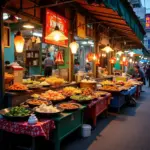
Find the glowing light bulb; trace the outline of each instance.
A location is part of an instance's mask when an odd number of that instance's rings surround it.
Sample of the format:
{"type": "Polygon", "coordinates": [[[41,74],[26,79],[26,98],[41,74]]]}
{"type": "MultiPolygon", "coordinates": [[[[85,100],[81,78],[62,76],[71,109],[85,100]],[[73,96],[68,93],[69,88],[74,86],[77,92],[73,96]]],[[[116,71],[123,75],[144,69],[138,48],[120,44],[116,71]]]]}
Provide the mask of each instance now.
{"type": "Polygon", "coordinates": [[[57,33],[54,37],[55,42],[56,41],[59,41],[60,39],[59,33],[58,35],[57,33]]]}

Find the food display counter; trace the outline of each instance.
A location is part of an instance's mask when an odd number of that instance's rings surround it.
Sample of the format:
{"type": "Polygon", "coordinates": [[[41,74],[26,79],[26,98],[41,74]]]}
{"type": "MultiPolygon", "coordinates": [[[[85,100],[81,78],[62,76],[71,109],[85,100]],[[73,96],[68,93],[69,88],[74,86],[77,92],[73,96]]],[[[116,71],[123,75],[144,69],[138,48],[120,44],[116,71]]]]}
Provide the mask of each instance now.
{"type": "Polygon", "coordinates": [[[86,106],[82,106],[79,110],[69,113],[62,113],[61,116],[55,117],[51,119],[54,120],[56,128],[53,133],[52,140],[54,142],[55,146],[55,150],[60,150],[60,145],[62,140],[67,136],[76,130],[80,128],[81,128],[81,127],[83,123],[83,115],[85,107],[86,106]]]}
{"type": "Polygon", "coordinates": [[[36,149],[35,148],[35,138],[38,136],[45,136],[45,139],[49,140],[53,142],[55,146],[55,150],[60,150],[60,145],[62,140],[67,136],[76,130],[82,127],[83,123],[92,120],[92,126],[96,128],[97,117],[103,113],[107,116],[109,106],[115,108],[116,108],[120,111],[121,106],[125,104],[126,100],[126,96],[131,96],[137,93],[137,84],[141,85],[140,83],[134,82],[116,82],[105,80],[107,81],[98,81],[85,79],[81,81],[83,83],[86,82],[86,87],[82,84],[82,88],[79,88],[81,84],[77,83],[67,83],[62,79],[54,77],[46,78],[42,77],[37,81],[33,81],[29,79],[23,81],[23,83],[15,83],[9,86],[7,91],[5,95],[5,108],[7,109],[0,110],[0,112],[2,119],[0,119],[0,129],[8,132],[26,134],[30,135],[32,138],[32,150],[36,149]],[[30,124],[30,121],[38,121],[34,124],[30,124]],[[12,128],[17,125],[17,130],[12,128]],[[25,129],[29,129],[30,133],[24,130],[25,129]],[[47,137],[49,134],[53,135],[49,138],[47,137]],[[42,133],[37,135],[37,130],[39,127],[38,133],[42,133]],[[9,125],[6,128],[4,124],[9,125]],[[101,86],[97,86],[98,82],[101,86]],[[52,127],[51,130],[47,127],[52,127]],[[31,115],[35,114],[34,117],[31,115]],[[11,126],[11,128],[8,127],[11,126]]]}
{"type": "Polygon", "coordinates": [[[93,101],[87,105],[86,105],[87,107],[85,111],[85,120],[90,120],[88,119],[92,120],[92,126],[95,127],[96,127],[97,117],[101,114],[105,112],[105,116],[107,117],[108,107],[110,103],[111,98],[111,94],[109,93],[108,93],[102,97],[99,98],[93,101]]]}

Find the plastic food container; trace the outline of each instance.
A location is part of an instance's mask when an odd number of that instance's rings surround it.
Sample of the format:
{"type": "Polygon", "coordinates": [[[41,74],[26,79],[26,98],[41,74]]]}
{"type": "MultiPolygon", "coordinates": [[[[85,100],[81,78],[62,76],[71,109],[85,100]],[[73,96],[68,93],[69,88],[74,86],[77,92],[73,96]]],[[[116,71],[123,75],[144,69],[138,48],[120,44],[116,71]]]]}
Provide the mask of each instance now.
{"type": "Polygon", "coordinates": [[[87,137],[91,136],[91,126],[92,125],[84,124],[82,126],[82,137],[87,137]]]}

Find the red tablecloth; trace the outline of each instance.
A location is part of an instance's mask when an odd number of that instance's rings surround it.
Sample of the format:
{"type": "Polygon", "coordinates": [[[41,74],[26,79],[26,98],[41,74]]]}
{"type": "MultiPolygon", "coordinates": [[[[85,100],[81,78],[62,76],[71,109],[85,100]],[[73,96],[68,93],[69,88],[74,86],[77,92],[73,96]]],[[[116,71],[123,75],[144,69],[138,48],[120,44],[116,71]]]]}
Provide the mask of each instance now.
{"type": "Polygon", "coordinates": [[[16,122],[8,121],[4,119],[0,119],[0,128],[1,130],[5,130],[5,131],[17,134],[24,134],[29,135],[33,137],[44,136],[48,141],[50,133],[55,129],[55,125],[53,120],[42,120],[37,123],[38,124],[33,125],[29,125],[28,122],[16,122]]]}
{"type": "Polygon", "coordinates": [[[90,107],[88,108],[90,108],[98,103],[99,101],[110,98],[111,96],[111,94],[109,93],[103,97],[100,97],[94,100],[86,106],[90,107]]]}

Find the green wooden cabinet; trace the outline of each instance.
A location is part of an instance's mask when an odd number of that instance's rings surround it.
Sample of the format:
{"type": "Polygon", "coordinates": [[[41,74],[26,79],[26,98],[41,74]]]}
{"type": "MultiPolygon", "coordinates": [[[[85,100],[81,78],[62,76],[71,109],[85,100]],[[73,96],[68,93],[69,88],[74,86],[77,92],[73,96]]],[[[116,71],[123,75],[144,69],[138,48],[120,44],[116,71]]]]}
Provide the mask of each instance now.
{"type": "Polygon", "coordinates": [[[58,117],[53,118],[53,119],[55,122],[56,128],[53,134],[53,141],[55,144],[55,150],[60,150],[60,144],[61,140],[74,131],[82,126],[83,122],[83,111],[85,107],[84,105],[82,108],[78,110],[71,113],[62,113],[62,115],[58,117]]]}

